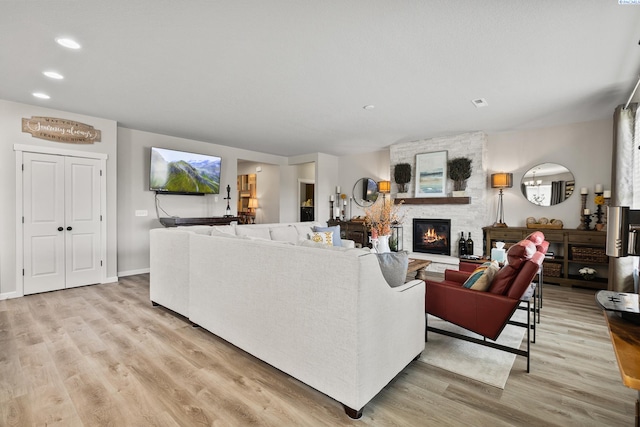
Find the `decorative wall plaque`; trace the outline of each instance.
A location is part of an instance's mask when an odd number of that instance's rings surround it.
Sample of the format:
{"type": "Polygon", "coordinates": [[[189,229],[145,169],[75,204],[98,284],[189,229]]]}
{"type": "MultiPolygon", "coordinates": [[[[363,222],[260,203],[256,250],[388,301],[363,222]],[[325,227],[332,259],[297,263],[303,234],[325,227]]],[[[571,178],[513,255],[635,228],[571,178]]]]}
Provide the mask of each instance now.
{"type": "Polygon", "coordinates": [[[80,144],[92,144],[95,142],[101,142],[101,131],[94,129],[94,127],[89,125],[65,119],[48,117],[32,116],[31,119],[22,118],[22,132],[29,133],[34,137],[57,142],[80,144]]]}

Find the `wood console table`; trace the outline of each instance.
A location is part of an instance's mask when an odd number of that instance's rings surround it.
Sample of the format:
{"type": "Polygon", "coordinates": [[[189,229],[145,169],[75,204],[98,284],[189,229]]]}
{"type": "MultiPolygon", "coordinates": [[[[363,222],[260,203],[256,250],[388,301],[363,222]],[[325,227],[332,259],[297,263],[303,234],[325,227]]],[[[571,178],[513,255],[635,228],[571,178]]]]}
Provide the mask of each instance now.
{"type": "Polygon", "coordinates": [[[616,314],[608,311],[604,311],[604,315],[608,326],[613,347],[615,353],[623,383],[627,387],[638,390],[638,395],[635,405],[635,426],[640,427],[640,326],[623,319],[616,314]]]}
{"type": "Polygon", "coordinates": [[[240,218],[238,217],[215,217],[193,218],[185,218],[163,217],[158,220],[166,227],[188,226],[199,225],[228,225],[233,221],[239,222],[240,218]]]}

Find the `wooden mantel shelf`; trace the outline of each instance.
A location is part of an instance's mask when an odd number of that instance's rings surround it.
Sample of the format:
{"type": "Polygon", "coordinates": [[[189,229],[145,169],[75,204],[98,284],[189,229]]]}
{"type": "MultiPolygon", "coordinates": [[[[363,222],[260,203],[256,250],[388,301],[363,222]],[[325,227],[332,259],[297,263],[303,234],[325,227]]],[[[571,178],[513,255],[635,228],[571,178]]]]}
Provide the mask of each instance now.
{"type": "Polygon", "coordinates": [[[402,202],[407,205],[426,204],[470,204],[470,197],[425,197],[421,198],[398,198],[394,199],[394,203],[398,204],[402,202]]]}

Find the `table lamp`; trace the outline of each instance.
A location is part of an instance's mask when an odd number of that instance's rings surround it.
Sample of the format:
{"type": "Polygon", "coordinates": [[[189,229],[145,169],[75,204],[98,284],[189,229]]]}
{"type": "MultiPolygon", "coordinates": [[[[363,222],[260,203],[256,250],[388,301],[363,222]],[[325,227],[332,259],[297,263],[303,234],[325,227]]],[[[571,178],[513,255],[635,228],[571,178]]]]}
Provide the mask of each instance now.
{"type": "Polygon", "coordinates": [[[499,188],[499,196],[497,212],[497,217],[496,222],[492,225],[495,227],[507,227],[507,225],[504,221],[503,194],[503,189],[508,188],[512,188],[513,182],[513,177],[512,173],[497,173],[491,175],[491,188],[499,188]]]}

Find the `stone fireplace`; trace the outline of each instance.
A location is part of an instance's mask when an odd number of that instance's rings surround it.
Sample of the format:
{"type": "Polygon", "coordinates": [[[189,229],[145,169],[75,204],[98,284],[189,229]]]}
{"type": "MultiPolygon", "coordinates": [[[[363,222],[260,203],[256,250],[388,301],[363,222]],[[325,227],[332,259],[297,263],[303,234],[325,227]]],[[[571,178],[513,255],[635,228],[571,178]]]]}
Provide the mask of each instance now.
{"type": "Polygon", "coordinates": [[[417,252],[421,253],[451,256],[451,219],[433,219],[413,218],[413,253],[417,252]]]}
{"type": "MultiPolygon", "coordinates": [[[[390,159],[391,173],[396,163],[409,163],[412,167],[412,179],[408,186],[408,192],[398,196],[396,183],[392,182],[391,198],[415,198],[415,179],[416,155],[424,153],[447,150],[447,159],[466,156],[472,160],[472,174],[467,183],[466,193],[470,199],[469,204],[448,203],[445,197],[436,202],[424,197],[424,204],[419,201],[401,206],[401,212],[404,216],[403,225],[403,247],[408,250],[413,249],[410,257],[431,260],[432,264],[427,268],[430,273],[442,273],[446,269],[457,269],[459,261],[457,244],[457,238],[462,231],[466,235],[470,232],[477,242],[474,248],[475,255],[482,255],[484,247],[481,243],[482,227],[492,223],[495,212],[495,202],[497,193],[489,188],[485,159],[487,155],[487,136],[482,132],[473,132],[456,135],[445,136],[424,140],[397,143],[390,146],[390,159]],[[414,219],[428,219],[431,218],[446,218],[450,220],[450,236],[453,236],[454,241],[449,237],[449,253],[441,254],[416,251],[415,243],[415,235],[421,236],[425,232],[414,231],[414,219]]],[[[446,193],[453,189],[453,182],[449,180],[446,186],[446,193]]]]}

